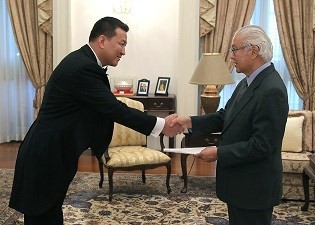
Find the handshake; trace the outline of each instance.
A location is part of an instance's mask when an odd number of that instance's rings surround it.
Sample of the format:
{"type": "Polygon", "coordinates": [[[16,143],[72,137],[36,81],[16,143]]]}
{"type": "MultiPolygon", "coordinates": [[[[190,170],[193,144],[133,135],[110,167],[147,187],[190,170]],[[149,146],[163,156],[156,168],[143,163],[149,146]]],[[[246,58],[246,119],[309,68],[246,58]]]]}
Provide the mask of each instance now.
{"type": "MultiPolygon", "coordinates": [[[[184,133],[184,129],[192,128],[192,124],[191,119],[190,117],[186,117],[178,116],[177,114],[173,114],[168,116],[165,118],[165,124],[162,133],[166,135],[166,136],[173,137],[178,134],[184,133]]],[[[218,151],[216,146],[208,146],[210,147],[205,147],[201,152],[194,155],[195,157],[199,158],[208,162],[212,162],[216,160],[217,160],[217,151],[218,151]]]]}
{"type": "Polygon", "coordinates": [[[192,126],[191,122],[191,118],[189,117],[178,116],[177,114],[171,114],[165,118],[165,123],[164,127],[162,131],[163,134],[169,137],[174,137],[175,135],[183,133],[185,129],[191,128],[192,126]]]}

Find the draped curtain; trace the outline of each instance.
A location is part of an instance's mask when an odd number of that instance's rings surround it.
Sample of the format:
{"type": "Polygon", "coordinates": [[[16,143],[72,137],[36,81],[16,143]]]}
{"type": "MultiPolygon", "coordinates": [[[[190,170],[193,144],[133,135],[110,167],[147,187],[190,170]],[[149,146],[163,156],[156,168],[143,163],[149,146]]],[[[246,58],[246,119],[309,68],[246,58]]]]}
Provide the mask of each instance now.
{"type": "Polygon", "coordinates": [[[46,84],[52,71],[52,52],[53,48],[52,43],[52,0],[7,0],[9,10],[11,17],[12,24],[15,36],[27,71],[30,79],[36,91],[33,103],[35,110],[35,117],[36,117],[41,104],[46,84]]]}
{"type": "Polygon", "coordinates": [[[313,19],[313,0],[307,0],[303,1],[297,0],[274,0],[274,4],[277,24],[279,32],[280,40],[284,55],[285,60],[297,93],[303,100],[303,109],[310,110],[315,110],[315,83],[314,60],[314,42],[313,19]]]}
{"type": "Polygon", "coordinates": [[[9,14],[7,8],[6,1],[0,1],[0,47],[1,51],[0,58],[0,143],[7,142],[14,140],[18,141],[23,139],[30,126],[34,119],[34,111],[32,106],[32,102],[34,95],[34,89],[29,79],[22,59],[15,41],[9,14]]]}
{"type": "MultiPolygon", "coordinates": [[[[229,50],[235,32],[244,25],[248,25],[252,16],[255,5],[256,0],[235,0],[231,1],[227,0],[200,0],[200,53],[223,53],[224,58],[227,63],[230,70],[232,69],[232,63],[229,57],[229,50]]],[[[218,86],[218,90],[222,90],[223,86],[218,86]]],[[[233,88],[236,84],[228,85],[233,88]]],[[[225,95],[225,93],[221,93],[221,100],[223,95],[225,95]]],[[[198,91],[200,92],[205,88],[204,87],[198,91]]]]}

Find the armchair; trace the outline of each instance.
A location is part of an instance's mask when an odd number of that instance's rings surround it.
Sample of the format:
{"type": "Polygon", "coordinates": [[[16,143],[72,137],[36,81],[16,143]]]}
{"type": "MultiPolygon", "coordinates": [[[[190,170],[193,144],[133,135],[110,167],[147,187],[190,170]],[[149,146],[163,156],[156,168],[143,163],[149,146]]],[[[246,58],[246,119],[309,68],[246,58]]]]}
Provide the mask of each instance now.
{"type": "MultiPolygon", "coordinates": [[[[171,171],[171,158],[163,152],[164,146],[163,141],[163,137],[160,137],[161,151],[151,149],[146,147],[146,136],[125,126],[115,123],[112,140],[108,149],[109,159],[105,159],[104,155],[99,160],[99,166],[100,178],[99,187],[102,188],[104,177],[103,166],[107,169],[108,173],[109,191],[109,201],[112,201],[113,189],[113,175],[116,170],[125,171],[142,170],[142,180],[144,184],[146,180],[145,170],[165,166],[167,167],[166,182],[167,192],[171,193],[169,182],[171,171]]],[[[134,108],[144,111],[144,107],[142,103],[138,101],[123,97],[117,97],[117,99],[134,108]]]]}

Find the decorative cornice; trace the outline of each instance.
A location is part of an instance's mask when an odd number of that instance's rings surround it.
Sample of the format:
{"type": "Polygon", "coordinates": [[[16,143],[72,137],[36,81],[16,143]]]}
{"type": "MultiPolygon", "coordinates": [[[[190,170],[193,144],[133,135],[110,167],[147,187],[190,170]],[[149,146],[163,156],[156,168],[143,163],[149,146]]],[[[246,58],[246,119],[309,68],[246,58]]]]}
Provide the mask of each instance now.
{"type": "Polygon", "coordinates": [[[215,28],[216,18],[216,10],[217,0],[200,0],[200,32],[199,30],[200,37],[201,37],[209,33],[215,28]]]}
{"type": "Polygon", "coordinates": [[[38,12],[38,19],[39,27],[45,32],[52,36],[52,0],[37,0],[38,12]]]}

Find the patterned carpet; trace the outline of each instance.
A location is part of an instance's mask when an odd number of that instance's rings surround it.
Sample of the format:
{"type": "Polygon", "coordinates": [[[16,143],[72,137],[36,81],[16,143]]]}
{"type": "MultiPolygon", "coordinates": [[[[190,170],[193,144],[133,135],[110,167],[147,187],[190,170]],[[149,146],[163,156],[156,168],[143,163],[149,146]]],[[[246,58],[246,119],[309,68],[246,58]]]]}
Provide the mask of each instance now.
{"type": "MultiPolygon", "coordinates": [[[[88,225],[111,224],[111,225],[122,224],[139,225],[172,224],[206,224],[221,225],[228,224],[226,208],[225,204],[215,197],[215,179],[207,177],[189,177],[188,193],[184,194],[179,193],[183,184],[179,176],[173,174],[170,181],[172,191],[170,195],[167,194],[165,184],[165,176],[161,175],[147,175],[147,183],[142,185],[141,174],[120,174],[116,173],[114,176],[114,193],[112,202],[108,202],[108,185],[106,176],[102,190],[98,188],[99,175],[96,173],[78,173],[71,185],[68,191],[68,195],[64,203],[64,212],[65,224],[88,225]]],[[[311,203],[310,208],[308,212],[301,212],[300,207],[304,204],[301,202],[285,202],[279,206],[275,207],[273,217],[273,225],[299,225],[310,224],[315,225],[315,210],[314,203],[311,203]]],[[[0,224],[23,224],[23,216],[19,213],[7,207],[12,183],[13,170],[0,170],[0,224]]]]}

